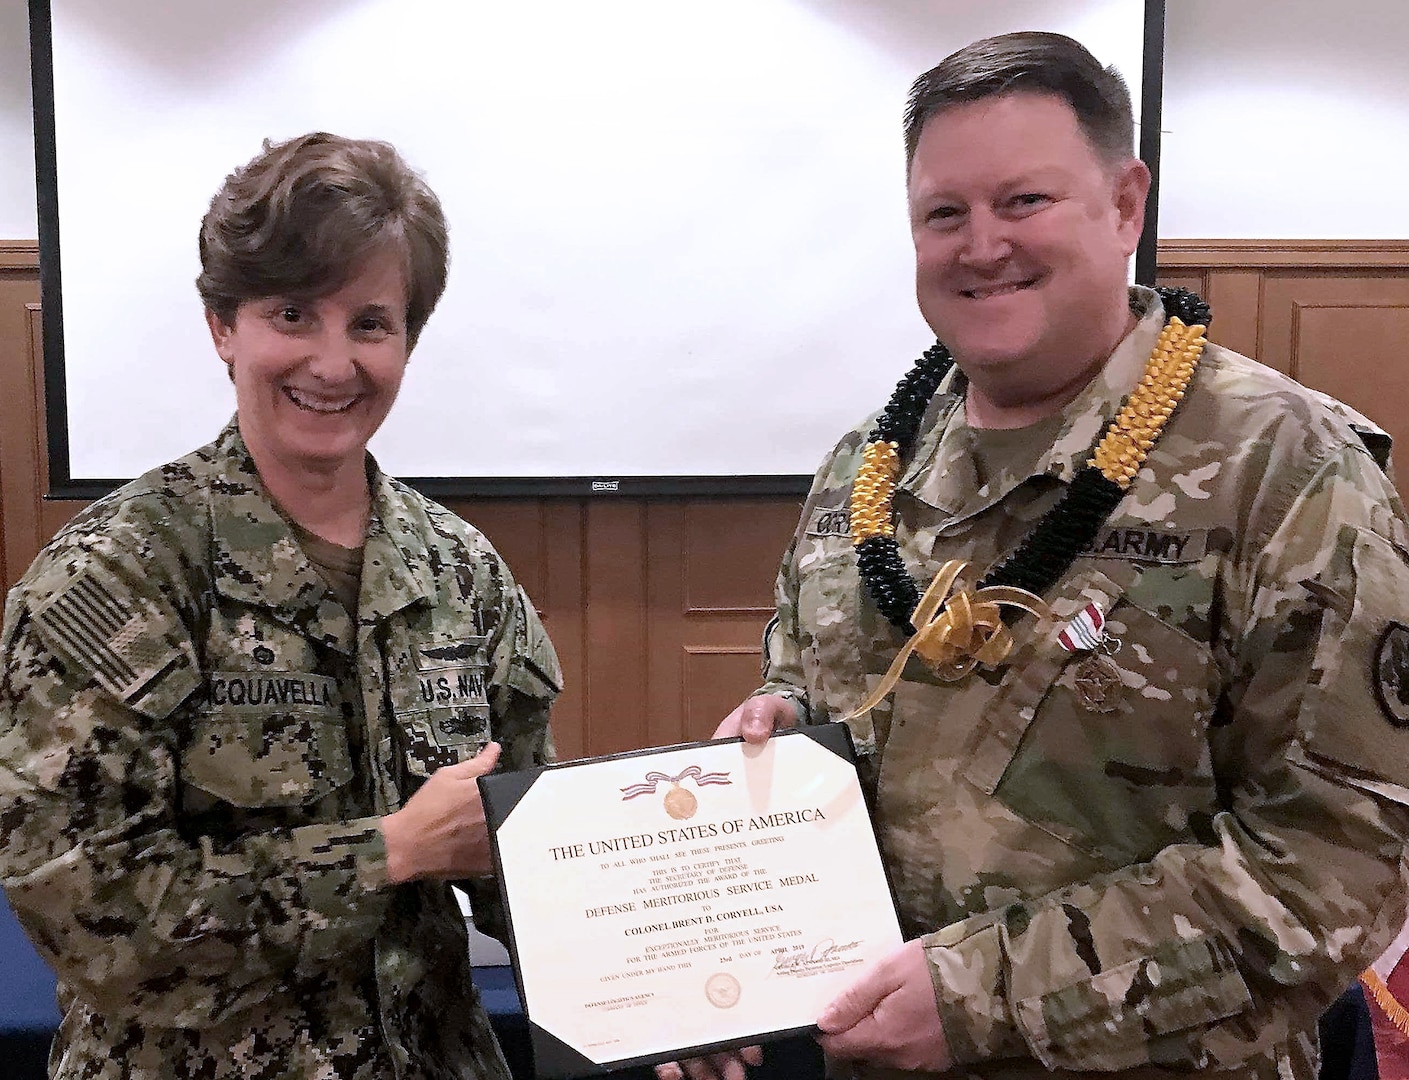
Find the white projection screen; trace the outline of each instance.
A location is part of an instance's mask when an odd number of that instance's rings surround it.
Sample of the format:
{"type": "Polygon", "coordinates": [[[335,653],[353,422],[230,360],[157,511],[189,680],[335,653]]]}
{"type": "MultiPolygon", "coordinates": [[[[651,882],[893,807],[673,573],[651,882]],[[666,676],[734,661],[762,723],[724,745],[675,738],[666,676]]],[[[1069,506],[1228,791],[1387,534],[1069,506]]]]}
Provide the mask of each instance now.
{"type": "Polygon", "coordinates": [[[836,436],[884,402],[896,380],[932,339],[915,309],[900,127],[912,78],[972,39],[1021,28],[1068,32],[1126,75],[1139,110],[1147,39],[1162,51],[1163,0],[710,0],[241,0],[31,0],[51,494],[89,497],[210,440],[233,411],[233,391],[210,343],[196,291],[198,222],[226,173],[258,152],[262,142],[316,130],[391,140],[441,197],[451,224],[452,265],[447,291],[411,359],[399,401],[372,447],[383,467],[438,495],[773,493],[797,492],[836,436]]]}

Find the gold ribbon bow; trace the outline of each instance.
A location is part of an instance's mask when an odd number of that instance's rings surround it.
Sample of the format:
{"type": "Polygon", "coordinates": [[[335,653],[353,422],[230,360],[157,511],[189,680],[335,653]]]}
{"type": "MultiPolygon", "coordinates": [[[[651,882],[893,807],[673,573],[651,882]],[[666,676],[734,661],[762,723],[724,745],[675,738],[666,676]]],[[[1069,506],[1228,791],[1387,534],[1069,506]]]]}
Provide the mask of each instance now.
{"type": "Polygon", "coordinates": [[[917,606],[911,620],[917,631],[905,644],[873,693],[845,719],[853,719],[878,705],[897,683],[910,653],[917,652],[933,666],[941,680],[958,681],[979,665],[994,666],[1002,663],[1012,649],[1012,637],[1002,619],[1001,606],[1016,607],[1041,617],[1053,617],[1050,607],[1036,594],[1012,586],[990,586],[973,591],[963,590],[951,594],[956,580],[970,564],[962,560],[950,560],[941,567],[917,606]]]}

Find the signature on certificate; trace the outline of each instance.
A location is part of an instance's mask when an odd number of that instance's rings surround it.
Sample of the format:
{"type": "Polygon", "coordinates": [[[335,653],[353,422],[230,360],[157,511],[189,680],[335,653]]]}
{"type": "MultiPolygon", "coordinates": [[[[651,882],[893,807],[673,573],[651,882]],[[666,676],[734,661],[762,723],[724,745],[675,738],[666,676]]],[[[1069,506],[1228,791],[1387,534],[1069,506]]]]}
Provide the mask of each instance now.
{"type": "Polygon", "coordinates": [[[783,973],[794,973],[845,961],[848,953],[860,947],[861,941],[838,943],[832,938],[826,938],[813,945],[810,949],[804,946],[789,952],[775,954],[773,971],[783,973]]]}

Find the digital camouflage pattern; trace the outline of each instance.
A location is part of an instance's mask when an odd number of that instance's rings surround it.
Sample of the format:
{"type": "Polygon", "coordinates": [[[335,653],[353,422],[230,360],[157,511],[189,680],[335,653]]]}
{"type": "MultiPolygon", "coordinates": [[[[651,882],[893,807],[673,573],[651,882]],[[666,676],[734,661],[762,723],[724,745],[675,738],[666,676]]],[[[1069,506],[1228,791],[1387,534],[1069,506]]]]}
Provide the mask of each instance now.
{"type": "MultiPolygon", "coordinates": [[[[1399,497],[1348,424],[1363,419],[1250,360],[1210,345],[1184,402],[1095,544],[1046,596],[1057,618],[1019,622],[1014,652],[1003,667],[945,685],[914,655],[893,695],[853,725],[907,938],[923,935],[957,1075],[992,1078],[1080,1075],[1173,1076],[1196,1068],[1244,1078],[1316,1076],[1315,1017],[1381,951],[1405,920],[1400,865],[1409,818],[1409,738],[1377,700],[1376,645],[1396,619],[1409,621],[1409,541],[1399,497]],[[1085,654],[1065,651],[1057,634],[1091,601],[1104,610],[1119,691],[1097,711],[1076,687],[1085,654]]],[[[1131,300],[1144,315],[1101,373],[1051,426],[1022,433],[969,430],[957,371],[934,399],[895,498],[899,543],[914,576],[927,582],[947,559],[971,560],[970,584],[1013,548],[1087,460],[1090,447],[1139,377],[1165,318],[1154,293],[1136,289],[1131,300]]],[[[840,719],[864,700],[904,640],[863,595],[844,512],[870,422],[848,434],[820,470],[778,579],[778,617],[767,632],[764,691],[790,694],[811,723],[840,719]]]]}
{"type": "MultiPolygon", "coordinates": [[[[353,621],[305,557],[267,495],[233,423],[215,443],[128,485],[81,513],[42,553],[6,601],[0,692],[0,883],[38,950],[58,973],[64,1018],[51,1056],[51,1073],[66,1080],[500,1078],[509,1075],[471,984],[464,922],[446,883],[389,886],[379,817],[397,809],[434,767],[471,757],[492,737],[503,744],[502,768],[525,768],[551,757],[547,709],[561,682],[556,657],[535,612],[487,541],[454,515],[379,472],[373,475],[373,521],[365,547],[358,617],[353,621]]],[[[476,889],[476,916],[491,925],[487,889],[476,889]]]]}

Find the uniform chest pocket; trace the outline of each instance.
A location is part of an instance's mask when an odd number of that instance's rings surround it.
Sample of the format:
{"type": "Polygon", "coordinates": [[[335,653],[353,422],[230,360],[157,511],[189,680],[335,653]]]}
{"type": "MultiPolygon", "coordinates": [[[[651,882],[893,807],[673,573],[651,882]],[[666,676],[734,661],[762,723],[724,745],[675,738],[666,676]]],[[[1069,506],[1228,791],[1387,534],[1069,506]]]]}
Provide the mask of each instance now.
{"type": "Polygon", "coordinates": [[[848,541],[829,539],[806,559],[799,561],[798,625],[818,630],[803,641],[801,658],[808,696],[816,719],[839,719],[865,700],[868,690],[861,646],[863,630],[858,621],[867,609],[859,604],[860,583],[853,550],[848,541]]]}
{"type": "Polygon", "coordinates": [[[476,755],[491,740],[488,707],[448,706],[440,708],[402,714],[398,719],[400,736],[404,741],[406,765],[411,775],[425,778],[438,768],[468,760],[476,755]]]}
{"type": "Polygon", "coordinates": [[[475,755],[491,738],[490,712],[486,665],[481,660],[445,668],[419,672],[415,678],[414,689],[403,687],[399,702],[393,698],[397,738],[402,744],[407,769],[412,776],[424,778],[438,768],[467,760],[475,755]]]}
{"type": "Polygon", "coordinates": [[[288,679],[217,673],[210,678],[206,701],[191,723],[190,736],[181,757],[183,782],[240,808],[295,806],[313,803],[349,782],[354,773],[346,728],[334,679],[309,676],[288,679]]]}
{"type": "Polygon", "coordinates": [[[1166,845],[1196,837],[1215,809],[1216,795],[1207,733],[1217,686],[1216,667],[1209,647],[1124,599],[1125,589],[1140,571],[1126,566],[1119,577],[1092,570],[1051,603],[1059,618],[1014,657],[1012,671],[985,713],[985,721],[972,740],[961,769],[963,775],[1021,817],[1080,850],[1117,866],[1149,858],[1166,845]],[[1058,632],[1091,601],[1105,611],[1110,652],[1069,651],[1062,646],[1058,632]]]}

